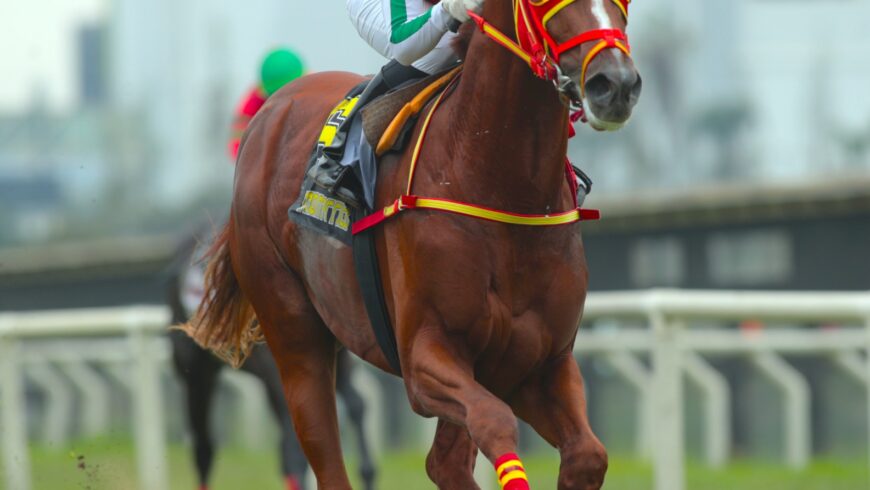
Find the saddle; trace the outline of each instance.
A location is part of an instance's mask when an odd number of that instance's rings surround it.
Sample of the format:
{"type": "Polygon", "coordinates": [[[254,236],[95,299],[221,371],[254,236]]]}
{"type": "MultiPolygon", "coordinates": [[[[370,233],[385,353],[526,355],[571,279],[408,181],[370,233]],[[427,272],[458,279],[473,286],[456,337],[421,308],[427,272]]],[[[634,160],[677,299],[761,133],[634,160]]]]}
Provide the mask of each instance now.
{"type": "Polygon", "coordinates": [[[377,178],[377,158],[391,151],[401,151],[405,146],[419,114],[429,101],[443,90],[459,71],[458,66],[445,72],[409,82],[368,103],[364,108],[353,111],[367,83],[354,87],[333,109],[327,118],[311,156],[300,196],[288,212],[291,220],[350,244],[352,240],[350,224],[369,212],[371,207],[377,178]],[[313,174],[314,166],[323,165],[324,148],[336,146],[336,142],[343,146],[341,160],[330,164],[346,167],[347,171],[340,189],[328,189],[317,183],[313,174]],[[341,126],[349,127],[344,135],[339,132],[341,126]],[[348,114],[354,114],[352,121],[346,121],[348,114]]]}
{"type": "Polygon", "coordinates": [[[457,66],[444,73],[434,75],[411,83],[373,101],[361,110],[363,130],[369,145],[374,148],[376,156],[380,156],[389,151],[401,151],[407,143],[407,135],[412,125],[408,123],[415,121],[420,112],[429,101],[435,96],[458,74],[460,67],[457,66]]]}

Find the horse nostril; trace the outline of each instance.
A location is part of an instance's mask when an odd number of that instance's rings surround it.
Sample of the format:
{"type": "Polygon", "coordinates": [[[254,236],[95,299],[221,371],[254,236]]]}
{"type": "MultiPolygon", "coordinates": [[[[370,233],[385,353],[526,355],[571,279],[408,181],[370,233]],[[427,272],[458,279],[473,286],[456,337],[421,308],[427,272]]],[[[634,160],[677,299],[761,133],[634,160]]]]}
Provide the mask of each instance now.
{"type": "Polygon", "coordinates": [[[600,103],[605,104],[615,96],[615,86],[609,77],[603,73],[600,73],[595,75],[586,81],[586,92],[590,99],[600,103]]]}

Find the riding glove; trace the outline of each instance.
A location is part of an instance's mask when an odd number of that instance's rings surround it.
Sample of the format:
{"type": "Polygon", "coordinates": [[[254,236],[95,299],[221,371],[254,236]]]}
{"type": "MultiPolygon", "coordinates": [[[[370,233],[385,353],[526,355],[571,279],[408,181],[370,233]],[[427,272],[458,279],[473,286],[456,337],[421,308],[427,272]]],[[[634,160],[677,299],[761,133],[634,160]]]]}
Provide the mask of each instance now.
{"type": "Polygon", "coordinates": [[[441,0],[440,4],[452,17],[461,22],[469,21],[470,17],[466,11],[470,10],[476,13],[480,13],[481,12],[484,0],[441,0]]]}

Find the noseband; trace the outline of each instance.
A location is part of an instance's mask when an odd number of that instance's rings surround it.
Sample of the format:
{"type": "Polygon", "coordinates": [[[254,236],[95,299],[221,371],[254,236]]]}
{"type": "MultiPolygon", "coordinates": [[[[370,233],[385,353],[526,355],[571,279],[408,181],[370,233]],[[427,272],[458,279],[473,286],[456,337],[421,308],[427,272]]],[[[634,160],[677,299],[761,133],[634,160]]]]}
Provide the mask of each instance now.
{"type": "MultiPolygon", "coordinates": [[[[516,42],[474,12],[468,12],[483,33],[525,61],[530,67],[536,77],[553,82],[568,108],[578,111],[582,109],[582,101],[585,96],[585,83],[588,67],[594,59],[606,49],[612,48],[618,49],[630,57],[630,46],[626,35],[621,29],[594,29],[578,35],[562,43],[557,43],[547,29],[547,23],[563,9],[577,0],[513,0],[513,13],[515,28],[516,42]],[[579,86],[567,76],[562,73],[559,63],[562,54],[576,47],[595,41],[599,41],[587,54],[583,61],[579,86]]],[[[611,0],[620,10],[627,21],[629,0],[611,0]]]]}

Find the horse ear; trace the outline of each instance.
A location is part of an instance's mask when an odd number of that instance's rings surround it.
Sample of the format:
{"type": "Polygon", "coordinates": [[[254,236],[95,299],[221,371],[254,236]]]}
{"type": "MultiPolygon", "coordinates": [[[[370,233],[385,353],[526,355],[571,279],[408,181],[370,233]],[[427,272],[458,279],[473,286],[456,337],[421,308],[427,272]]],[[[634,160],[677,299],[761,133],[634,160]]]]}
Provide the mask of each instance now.
{"type": "Polygon", "coordinates": [[[452,47],[457,56],[461,59],[465,60],[475,28],[475,24],[472,22],[465,22],[460,28],[452,42],[452,47]]]}

